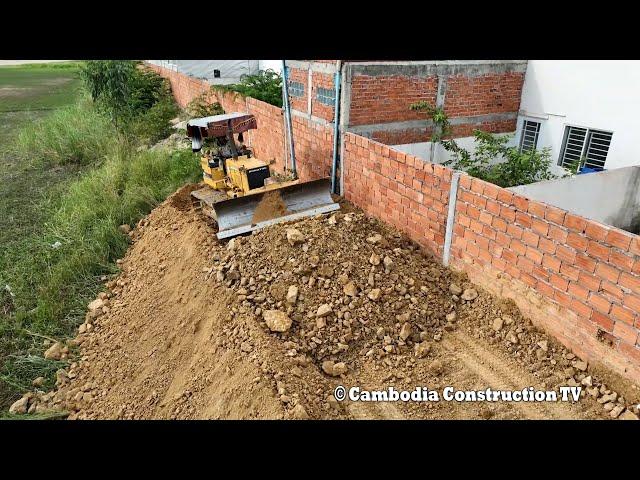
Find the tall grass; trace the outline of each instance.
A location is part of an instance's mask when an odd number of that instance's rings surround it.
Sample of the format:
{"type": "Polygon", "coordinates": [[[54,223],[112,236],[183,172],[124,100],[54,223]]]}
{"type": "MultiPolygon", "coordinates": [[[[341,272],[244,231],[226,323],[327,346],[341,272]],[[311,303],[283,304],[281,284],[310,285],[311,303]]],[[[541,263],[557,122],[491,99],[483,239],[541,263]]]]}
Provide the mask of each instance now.
{"type": "Polygon", "coordinates": [[[57,365],[33,360],[34,355],[41,356],[44,349],[40,335],[62,338],[72,335],[75,329],[83,320],[87,303],[101,288],[100,276],[117,271],[115,260],[123,256],[128,246],[128,237],[118,230],[120,224],[132,225],[185,182],[197,181],[200,170],[194,154],[188,149],[173,152],[161,149],[140,150],[138,142],[123,134],[118,135],[111,123],[95,111],[88,100],[84,99],[76,105],[60,110],[22,131],[17,137],[15,152],[25,158],[30,158],[40,169],[75,164],[86,165],[82,173],[69,183],[60,194],[43,203],[49,214],[41,234],[32,236],[20,252],[10,252],[10,260],[0,272],[0,286],[10,285],[16,310],[10,315],[0,316],[0,401],[13,398],[30,386],[31,379],[41,375],[51,379],[57,365]]]}
{"type": "Polygon", "coordinates": [[[32,163],[48,166],[58,166],[70,164],[87,165],[93,163],[100,162],[108,152],[112,150],[118,142],[118,134],[115,128],[108,119],[97,112],[89,99],[83,98],[72,106],[62,108],[28,126],[24,127],[17,136],[14,148],[20,156],[30,159],[32,163]]]}

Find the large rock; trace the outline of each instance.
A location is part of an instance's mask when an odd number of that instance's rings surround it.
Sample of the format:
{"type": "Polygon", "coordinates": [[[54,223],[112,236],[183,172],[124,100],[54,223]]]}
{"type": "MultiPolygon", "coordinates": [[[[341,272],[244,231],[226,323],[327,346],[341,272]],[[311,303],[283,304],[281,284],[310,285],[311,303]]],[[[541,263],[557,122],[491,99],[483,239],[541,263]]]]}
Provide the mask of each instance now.
{"type": "Polygon", "coordinates": [[[26,414],[28,410],[28,405],[29,399],[26,395],[12,404],[9,409],[9,413],[14,414],[26,414]]]}
{"type": "Polygon", "coordinates": [[[375,253],[372,253],[369,259],[369,262],[371,265],[378,266],[381,262],[380,256],[374,252],[375,253]]]}
{"type": "Polygon", "coordinates": [[[298,404],[292,409],[291,413],[291,417],[294,419],[299,420],[305,420],[310,418],[307,412],[304,407],[300,404],[298,404]]]}
{"type": "Polygon", "coordinates": [[[410,323],[406,322],[402,325],[399,335],[399,336],[401,340],[406,341],[411,335],[412,331],[412,327],[410,323]]]}
{"type": "Polygon", "coordinates": [[[476,290],[472,288],[468,288],[470,289],[465,289],[463,293],[462,294],[461,298],[466,301],[471,301],[477,298],[478,294],[476,290]]]}
{"type": "Polygon", "coordinates": [[[296,304],[298,296],[298,287],[294,285],[293,285],[288,288],[287,296],[286,294],[286,300],[288,304],[292,305],[296,304]]]}
{"type": "Polygon", "coordinates": [[[461,287],[454,283],[451,283],[449,289],[450,293],[453,295],[459,296],[463,291],[461,287]]]}
{"type": "Polygon", "coordinates": [[[418,358],[424,358],[430,351],[430,344],[425,341],[426,342],[417,343],[414,348],[415,350],[415,356],[418,358]]]}
{"type": "Polygon", "coordinates": [[[88,304],[88,310],[91,312],[96,313],[101,312],[104,305],[104,300],[100,298],[97,298],[88,304]]]}
{"type": "Polygon", "coordinates": [[[290,228],[286,230],[286,238],[290,245],[295,246],[293,245],[304,243],[305,239],[305,237],[298,229],[292,228],[290,228]]]}
{"type": "Polygon", "coordinates": [[[497,332],[498,332],[503,328],[504,322],[502,318],[500,317],[496,317],[498,318],[495,318],[492,325],[492,329],[497,332]]]}
{"type": "Polygon", "coordinates": [[[316,317],[320,318],[328,316],[332,311],[331,305],[327,304],[322,304],[318,309],[316,315],[316,317]]]}
{"type": "Polygon", "coordinates": [[[292,321],[286,313],[278,310],[267,310],[263,313],[263,317],[268,327],[271,331],[278,332],[284,332],[288,330],[292,325],[292,321]]]}
{"type": "Polygon", "coordinates": [[[44,352],[44,359],[55,360],[60,360],[63,352],[63,346],[61,342],[56,342],[44,352]]]}
{"type": "Polygon", "coordinates": [[[638,416],[629,410],[625,410],[618,418],[621,420],[638,420],[639,418],[638,416]]]}
{"type": "Polygon", "coordinates": [[[368,295],[368,298],[373,301],[378,301],[381,296],[381,289],[377,288],[375,288],[370,291],[368,295]]]}
{"type": "Polygon", "coordinates": [[[371,244],[376,244],[381,242],[383,237],[379,234],[374,234],[366,239],[367,242],[371,244]]]}
{"type": "Polygon", "coordinates": [[[358,293],[358,288],[354,282],[350,282],[343,286],[343,292],[347,295],[351,297],[356,297],[358,293]]]}
{"type": "Polygon", "coordinates": [[[347,365],[343,362],[337,362],[337,363],[332,360],[327,360],[322,363],[322,369],[327,375],[334,376],[339,376],[347,372],[347,365]]]}
{"type": "Polygon", "coordinates": [[[386,274],[390,273],[394,266],[394,262],[393,261],[389,256],[385,256],[383,260],[384,269],[386,274]]]}

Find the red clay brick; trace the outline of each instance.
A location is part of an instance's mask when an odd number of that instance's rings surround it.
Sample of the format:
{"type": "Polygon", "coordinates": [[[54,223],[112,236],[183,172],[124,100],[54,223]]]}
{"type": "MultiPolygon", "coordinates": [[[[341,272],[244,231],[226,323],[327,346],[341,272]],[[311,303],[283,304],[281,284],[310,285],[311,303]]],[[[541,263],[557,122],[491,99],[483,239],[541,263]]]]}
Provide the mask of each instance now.
{"type": "Polygon", "coordinates": [[[600,277],[613,283],[617,283],[620,277],[621,272],[616,268],[602,262],[598,262],[595,270],[595,274],[600,277]]]}
{"type": "Polygon", "coordinates": [[[640,313],[640,296],[632,294],[626,294],[628,295],[624,295],[623,304],[625,306],[637,313],[640,313]]]}
{"type": "Polygon", "coordinates": [[[507,222],[503,219],[499,217],[493,217],[492,224],[492,225],[495,229],[500,231],[502,232],[506,232],[507,230],[507,222]]]}
{"type": "Polygon", "coordinates": [[[587,251],[590,255],[605,261],[608,261],[609,257],[610,249],[606,246],[594,241],[589,241],[588,248],[587,246],[587,251]]]}
{"type": "Polygon", "coordinates": [[[521,225],[521,226],[526,228],[530,228],[532,224],[532,218],[528,214],[520,212],[521,211],[516,211],[515,216],[515,220],[516,224],[521,225]]]}
{"type": "Polygon", "coordinates": [[[611,333],[613,330],[615,322],[608,316],[601,313],[597,311],[594,311],[591,319],[601,327],[604,331],[611,333]]]}
{"type": "Polygon", "coordinates": [[[589,296],[588,302],[594,309],[603,314],[609,314],[612,304],[607,299],[602,296],[592,292],[589,296]]]}
{"type": "Polygon", "coordinates": [[[511,204],[513,199],[514,195],[513,193],[505,189],[501,188],[499,188],[497,198],[498,201],[507,204],[511,204]]]}
{"type": "Polygon", "coordinates": [[[581,271],[579,274],[578,280],[581,285],[590,290],[595,292],[599,290],[601,282],[601,279],[598,277],[581,271]]]}
{"type": "Polygon", "coordinates": [[[571,300],[570,306],[571,310],[580,316],[586,319],[590,319],[593,311],[591,307],[575,298],[571,300]]]}
{"type": "Polygon", "coordinates": [[[569,283],[569,281],[565,278],[559,275],[555,274],[551,274],[549,282],[557,289],[563,291],[567,291],[569,283]]]}
{"type": "Polygon", "coordinates": [[[566,229],[552,225],[551,224],[549,230],[548,234],[549,238],[551,238],[561,243],[565,243],[568,236],[568,232],[566,229]]]}
{"type": "Polygon", "coordinates": [[[546,253],[552,254],[555,253],[556,249],[556,244],[552,241],[546,238],[542,237],[541,237],[539,241],[539,243],[538,248],[542,251],[546,253]]]}
{"type": "Polygon", "coordinates": [[[619,338],[623,341],[631,345],[635,345],[636,341],[638,337],[638,330],[631,326],[623,322],[616,321],[614,325],[613,331],[613,335],[619,338]]]}
{"type": "Polygon", "coordinates": [[[525,255],[526,253],[526,245],[520,241],[515,239],[513,239],[509,247],[519,255],[525,255]]]}
{"type": "Polygon", "coordinates": [[[575,266],[587,272],[594,273],[597,262],[589,256],[582,253],[578,252],[575,259],[575,266]]]}
{"type": "Polygon", "coordinates": [[[541,235],[542,236],[546,236],[548,233],[549,229],[549,225],[546,221],[535,218],[533,218],[531,227],[533,231],[541,235]]]}
{"type": "Polygon", "coordinates": [[[525,198],[518,195],[514,195],[513,199],[513,203],[515,207],[519,210],[523,212],[526,212],[528,208],[529,202],[529,200],[525,198]]]}
{"type": "Polygon", "coordinates": [[[606,236],[609,231],[609,227],[594,221],[589,221],[585,229],[585,233],[590,239],[599,241],[603,241],[606,237],[606,236]]]}
{"type": "Polygon", "coordinates": [[[489,213],[486,211],[482,211],[480,214],[479,221],[487,225],[491,225],[494,217],[489,213]]]}
{"type": "Polygon", "coordinates": [[[636,314],[633,310],[622,306],[617,305],[613,305],[611,311],[611,316],[616,320],[618,320],[630,325],[633,325],[635,320],[636,314]]]}
{"type": "Polygon", "coordinates": [[[577,250],[586,251],[588,244],[588,239],[583,236],[573,232],[569,232],[566,243],[577,250]]]}
{"type": "Polygon", "coordinates": [[[531,214],[541,218],[544,218],[547,207],[545,204],[532,200],[529,201],[528,212],[531,214]]]}
{"type": "Polygon", "coordinates": [[[581,233],[585,230],[587,223],[586,219],[580,216],[570,213],[566,213],[564,221],[564,226],[577,232],[581,233]]]}
{"type": "Polygon", "coordinates": [[[563,275],[572,280],[577,281],[578,281],[579,277],[579,270],[578,270],[569,264],[568,264],[563,261],[561,265],[560,271],[563,275]]]}
{"type": "Polygon", "coordinates": [[[545,219],[556,224],[561,225],[563,224],[566,212],[559,208],[552,206],[547,206],[545,213],[545,219]]]}
{"type": "Polygon", "coordinates": [[[520,256],[517,261],[516,263],[519,268],[524,272],[528,273],[532,271],[534,266],[534,265],[533,261],[525,257],[521,256],[520,256]]]}
{"type": "Polygon", "coordinates": [[[640,255],[640,238],[637,236],[632,239],[629,249],[630,252],[637,255],[640,255]]]}
{"type": "Polygon", "coordinates": [[[507,223],[507,230],[506,230],[508,235],[515,239],[521,239],[524,231],[523,229],[517,226],[512,223],[507,223]]]}
{"type": "Polygon", "coordinates": [[[543,254],[543,266],[546,268],[555,272],[559,272],[560,270],[561,265],[561,261],[557,258],[553,256],[545,254],[544,256],[543,254]]]}
{"type": "Polygon", "coordinates": [[[602,280],[600,290],[613,297],[619,300],[623,299],[624,295],[624,291],[617,285],[606,280],[602,280]]]}
{"type": "Polygon", "coordinates": [[[619,351],[627,357],[631,357],[635,363],[640,363],[640,349],[638,345],[638,339],[635,346],[632,345],[625,342],[620,342],[618,346],[619,351]]]}
{"type": "Polygon", "coordinates": [[[614,246],[623,250],[628,250],[634,235],[628,232],[618,229],[611,229],[606,237],[606,242],[610,245],[614,246]]]}
{"type": "Polygon", "coordinates": [[[634,258],[621,252],[617,250],[612,249],[610,252],[609,262],[614,265],[624,270],[631,271],[633,267],[634,258]]]}
{"type": "Polygon", "coordinates": [[[535,263],[540,265],[541,264],[542,264],[543,255],[540,251],[535,248],[529,247],[528,246],[526,251],[525,256],[530,259],[535,263]]]}
{"type": "Polygon", "coordinates": [[[502,205],[500,211],[500,217],[504,219],[508,222],[514,222],[516,218],[516,211],[511,207],[506,206],[502,205]]]}
{"type": "Polygon", "coordinates": [[[578,299],[587,300],[589,294],[589,290],[577,283],[573,282],[569,282],[568,289],[568,293],[578,299]]]}
{"type": "Polygon", "coordinates": [[[524,231],[522,237],[522,241],[528,245],[535,247],[537,248],[540,237],[534,233],[530,231],[524,231]]]}
{"type": "Polygon", "coordinates": [[[554,292],[554,298],[557,302],[566,307],[569,307],[572,299],[571,296],[563,292],[556,290],[554,292]]]}
{"type": "Polygon", "coordinates": [[[557,257],[564,262],[568,262],[572,264],[575,262],[576,256],[576,251],[571,248],[567,247],[563,245],[558,245],[556,252],[557,257]]]}

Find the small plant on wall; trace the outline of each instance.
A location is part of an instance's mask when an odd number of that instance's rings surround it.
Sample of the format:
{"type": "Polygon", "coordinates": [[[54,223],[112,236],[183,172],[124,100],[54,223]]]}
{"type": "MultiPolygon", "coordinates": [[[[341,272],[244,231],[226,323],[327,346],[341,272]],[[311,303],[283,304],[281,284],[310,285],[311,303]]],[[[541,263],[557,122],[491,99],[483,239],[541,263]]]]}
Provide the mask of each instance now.
{"type": "Polygon", "coordinates": [[[509,187],[534,183],[539,181],[552,179],[557,177],[550,171],[551,160],[550,149],[522,151],[516,146],[509,146],[509,136],[501,135],[495,135],[475,129],[473,133],[475,147],[473,153],[460,146],[452,137],[452,128],[447,115],[442,108],[437,108],[423,101],[411,104],[410,109],[415,111],[424,112],[434,124],[434,131],[430,141],[441,145],[447,151],[451,153],[451,159],[443,163],[457,170],[462,170],[473,176],[503,187],[509,187]]]}

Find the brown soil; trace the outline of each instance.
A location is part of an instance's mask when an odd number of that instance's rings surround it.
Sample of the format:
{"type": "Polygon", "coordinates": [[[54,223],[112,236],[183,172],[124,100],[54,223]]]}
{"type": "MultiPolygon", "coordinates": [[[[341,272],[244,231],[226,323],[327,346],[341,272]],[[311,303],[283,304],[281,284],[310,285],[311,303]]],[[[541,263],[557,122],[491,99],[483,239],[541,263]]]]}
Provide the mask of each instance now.
{"type": "MultiPolygon", "coordinates": [[[[108,282],[107,304],[100,316],[89,319],[75,341],[79,358],[66,372],[60,372],[57,391],[35,395],[45,407],[70,411],[70,418],[251,418],[500,419],[609,418],[609,414],[586,391],[577,403],[473,402],[335,402],[331,395],[336,385],[413,390],[417,385],[440,391],[449,384],[459,390],[536,388],[553,389],[568,382],[580,382],[594,370],[580,371],[570,353],[523,318],[513,304],[500,301],[445,268],[401,234],[389,230],[349,205],[331,218],[321,216],[286,225],[277,225],[224,244],[215,240],[213,227],[183,201],[188,186],[155,210],[131,233],[133,244],[122,263],[122,274],[108,282]],[[262,315],[269,309],[287,313],[293,325],[283,333],[269,331],[262,315]],[[325,361],[344,362],[347,371],[340,376],[329,376],[322,368],[325,361]],[[450,292],[451,284],[478,291],[475,299],[463,300],[450,292]],[[287,240],[287,229],[294,227],[305,240],[292,246],[287,240]],[[315,318],[319,308],[326,303],[332,310],[326,317],[315,318]],[[491,327],[498,316],[509,321],[497,332],[491,327]],[[416,356],[416,345],[431,347],[424,357],[416,356]],[[298,287],[297,299],[287,298],[290,285],[298,287]],[[538,345],[546,340],[545,351],[538,345]]],[[[608,377],[606,371],[593,376],[593,385],[601,385],[608,377]]],[[[638,389],[625,396],[626,406],[638,401],[638,389]]]]}
{"type": "Polygon", "coordinates": [[[260,222],[277,218],[290,214],[283,200],[279,191],[275,190],[276,191],[270,191],[265,193],[257,207],[252,218],[252,223],[255,224],[260,222]]]}

